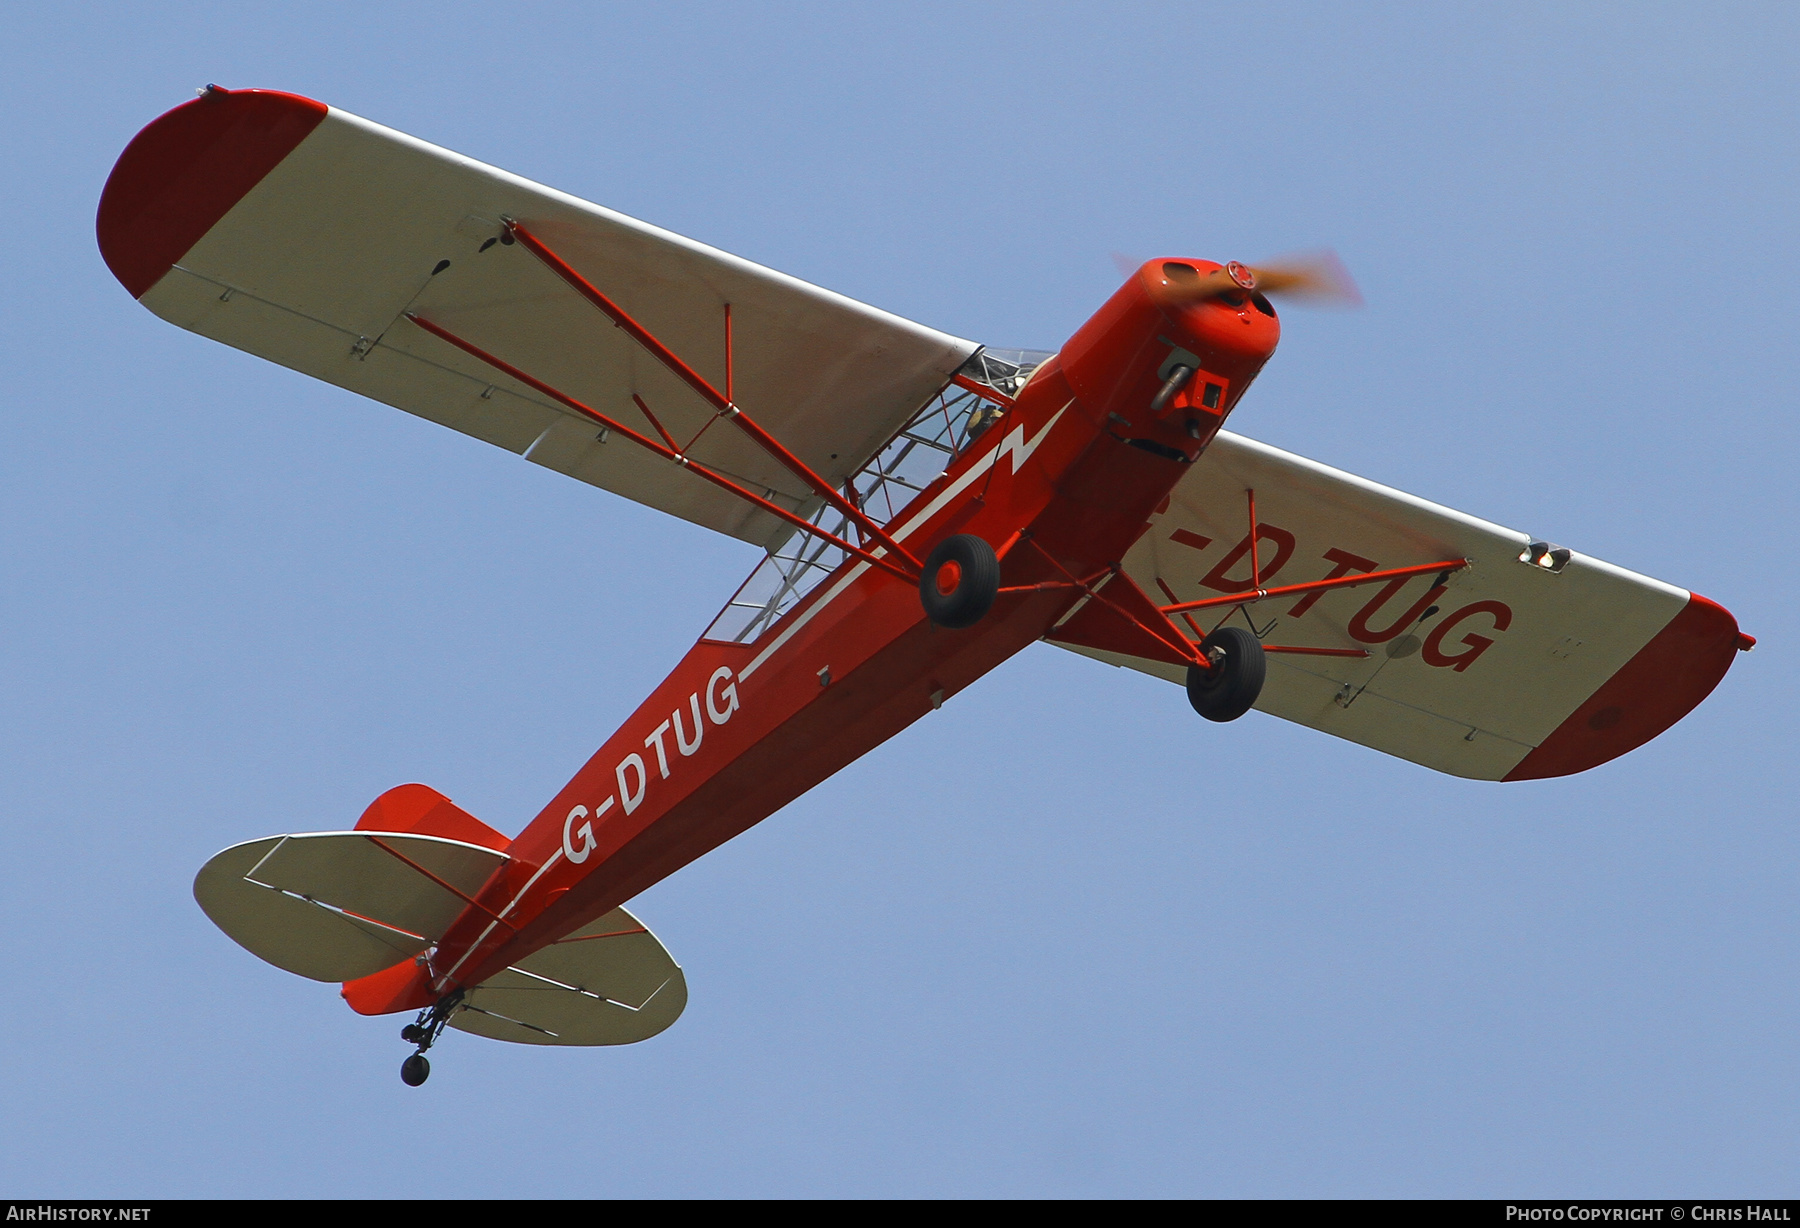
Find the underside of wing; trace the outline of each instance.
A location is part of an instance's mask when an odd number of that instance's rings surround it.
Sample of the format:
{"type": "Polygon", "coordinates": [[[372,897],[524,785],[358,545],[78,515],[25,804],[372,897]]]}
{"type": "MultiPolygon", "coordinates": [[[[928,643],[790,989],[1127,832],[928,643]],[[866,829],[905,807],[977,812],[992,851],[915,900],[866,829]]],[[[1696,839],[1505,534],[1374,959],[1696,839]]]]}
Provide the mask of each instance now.
{"type": "Polygon", "coordinates": [[[630,443],[410,321],[417,315],[645,436],[670,439],[690,457],[793,512],[815,497],[803,481],[739,430],[506,232],[503,218],[521,224],[834,486],[856,471],[979,347],[309,100],[275,92],[212,90],[155,121],[128,146],[108,182],[97,219],[101,251],[121,282],[152,311],[175,324],[496,444],[547,467],[739,538],[766,545],[790,531],[779,518],[630,443]]]}
{"type": "MultiPolygon", "coordinates": [[[[1726,610],[1702,597],[1229,433],[1219,434],[1124,561],[1124,571],[1153,600],[1174,605],[1379,571],[1446,566],[1349,587],[1223,602],[1174,615],[1192,640],[1225,623],[1251,628],[1267,650],[1268,676],[1256,708],[1454,775],[1494,781],[1567,775],[1605,762],[1657,736],[1706,697],[1749,641],[1726,610]],[[1253,554],[1249,512],[1253,491],[1257,527],[1253,554]]],[[[1073,623],[1051,639],[1084,654],[1181,682],[1186,664],[1139,654],[1096,622],[1097,634],[1073,623]]]]}
{"type": "Polygon", "coordinates": [[[542,949],[468,992],[449,1024],[457,1029],[513,1043],[583,1046],[630,1044],[646,1039],[670,1027],[685,1009],[688,994],[684,974],[662,945],[630,912],[618,907],[600,919],[542,949]]]}

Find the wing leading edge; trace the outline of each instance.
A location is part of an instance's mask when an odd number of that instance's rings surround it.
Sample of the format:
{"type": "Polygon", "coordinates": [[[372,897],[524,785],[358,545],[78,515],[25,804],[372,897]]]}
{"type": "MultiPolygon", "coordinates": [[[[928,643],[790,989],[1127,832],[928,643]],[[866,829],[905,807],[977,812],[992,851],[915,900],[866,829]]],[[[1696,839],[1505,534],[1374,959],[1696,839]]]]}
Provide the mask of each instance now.
{"type": "Polygon", "coordinates": [[[614,419],[652,436],[665,431],[692,457],[793,511],[815,496],[792,472],[741,433],[502,231],[503,216],[524,222],[716,387],[733,387],[734,399],[817,473],[841,486],[979,347],[304,98],[268,91],[212,89],[151,123],[124,151],[102,195],[97,222],[100,248],[113,273],[148,309],[175,324],[506,448],[544,466],[730,535],[765,545],[790,531],[781,520],[617,438],[406,321],[408,311],[431,319],[614,419]],[[727,373],[726,304],[730,304],[732,362],[727,373]]]}
{"type": "MultiPolygon", "coordinates": [[[[1703,597],[1571,551],[1544,566],[1521,560],[1532,538],[1231,433],[1220,432],[1124,560],[1124,572],[1152,599],[1172,605],[1253,589],[1247,490],[1256,492],[1258,585],[1261,589],[1444,560],[1469,559],[1467,569],[1195,611],[1184,625],[1193,639],[1227,621],[1250,626],[1273,652],[1258,709],[1448,773],[1476,779],[1517,780],[1566,775],[1596,766],[1647,742],[1680,719],[1710,693],[1749,640],[1728,611],[1703,597]]],[[[1050,636],[1063,647],[1181,683],[1186,667],[1136,654],[1074,622],[1050,636]]]]}

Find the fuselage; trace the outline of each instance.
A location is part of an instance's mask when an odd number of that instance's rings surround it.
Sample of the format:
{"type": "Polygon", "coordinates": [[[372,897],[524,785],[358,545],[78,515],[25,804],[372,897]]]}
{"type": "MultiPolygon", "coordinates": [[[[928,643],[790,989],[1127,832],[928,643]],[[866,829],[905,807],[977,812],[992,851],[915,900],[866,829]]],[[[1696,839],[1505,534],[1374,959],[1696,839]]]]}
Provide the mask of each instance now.
{"type": "Polygon", "coordinates": [[[1130,585],[1115,567],[1276,347],[1280,327],[1264,299],[1183,304],[1173,298],[1183,279],[1218,267],[1195,261],[1156,261],[1144,266],[1025,385],[1012,408],[885,526],[916,560],[951,533],[979,535],[1001,555],[1002,590],[988,614],[972,627],[947,630],[928,621],[916,585],[852,557],[749,645],[703,639],[510,845],[509,859],[416,971],[381,974],[375,991],[346,995],[360,1011],[411,1009],[478,982],[603,914],[757,822],[900,731],[1049,631],[1107,582],[1130,585]],[[1196,372],[1177,394],[1152,407],[1176,364],[1196,372]]]}

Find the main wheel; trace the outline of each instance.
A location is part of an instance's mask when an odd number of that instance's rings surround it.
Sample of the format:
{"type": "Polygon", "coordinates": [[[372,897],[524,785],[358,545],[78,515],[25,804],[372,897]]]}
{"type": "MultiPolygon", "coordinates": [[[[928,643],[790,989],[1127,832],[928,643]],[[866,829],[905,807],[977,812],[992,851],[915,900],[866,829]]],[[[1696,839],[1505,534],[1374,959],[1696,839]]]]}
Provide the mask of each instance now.
{"type": "Polygon", "coordinates": [[[1202,641],[1200,648],[1203,655],[1213,660],[1217,649],[1217,662],[1209,669],[1193,666],[1188,667],[1186,685],[1189,703],[1199,715],[1211,721],[1225,722],[1237,719],[1253,706],[1261,691],[1266,675],[1266,659],[1261,643],[1246,629],[1230,627],[1216,629],[1202,641]]]}
{"type": "Polygon", "coordinates": [[[430,1065],[423,1053],[416,1053],[404,1061],[401,1067],[401,1078],[406,1085],[414,1087],[422,1085],[428,1078],[430,1071],[430,1065]]]}
{"type": "Polygon", "coordinates": [[[958,534],[942,540],[931,552],[925,561],[920,589],[922,604],[929,618],[938,626],[954,629],[972,626],[986,614],[993,604],[999,587],[1000,571],[998,559],[991,545],[978,536],[958,534]]]}

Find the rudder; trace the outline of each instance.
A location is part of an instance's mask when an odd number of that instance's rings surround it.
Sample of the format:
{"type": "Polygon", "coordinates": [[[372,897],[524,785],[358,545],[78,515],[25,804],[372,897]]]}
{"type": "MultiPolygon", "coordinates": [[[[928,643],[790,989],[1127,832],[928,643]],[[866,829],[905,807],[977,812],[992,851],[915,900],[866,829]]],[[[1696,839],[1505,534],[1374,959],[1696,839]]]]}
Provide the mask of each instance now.
{"type": "Polygon", "coordinates": [[[401,832],[435,836],[506,852],[510,846],[511,840],[460,808],[447,797],[424,784],[408,783],[389,789],[372,802],[355,825],[355,831],[401,832]]]}

